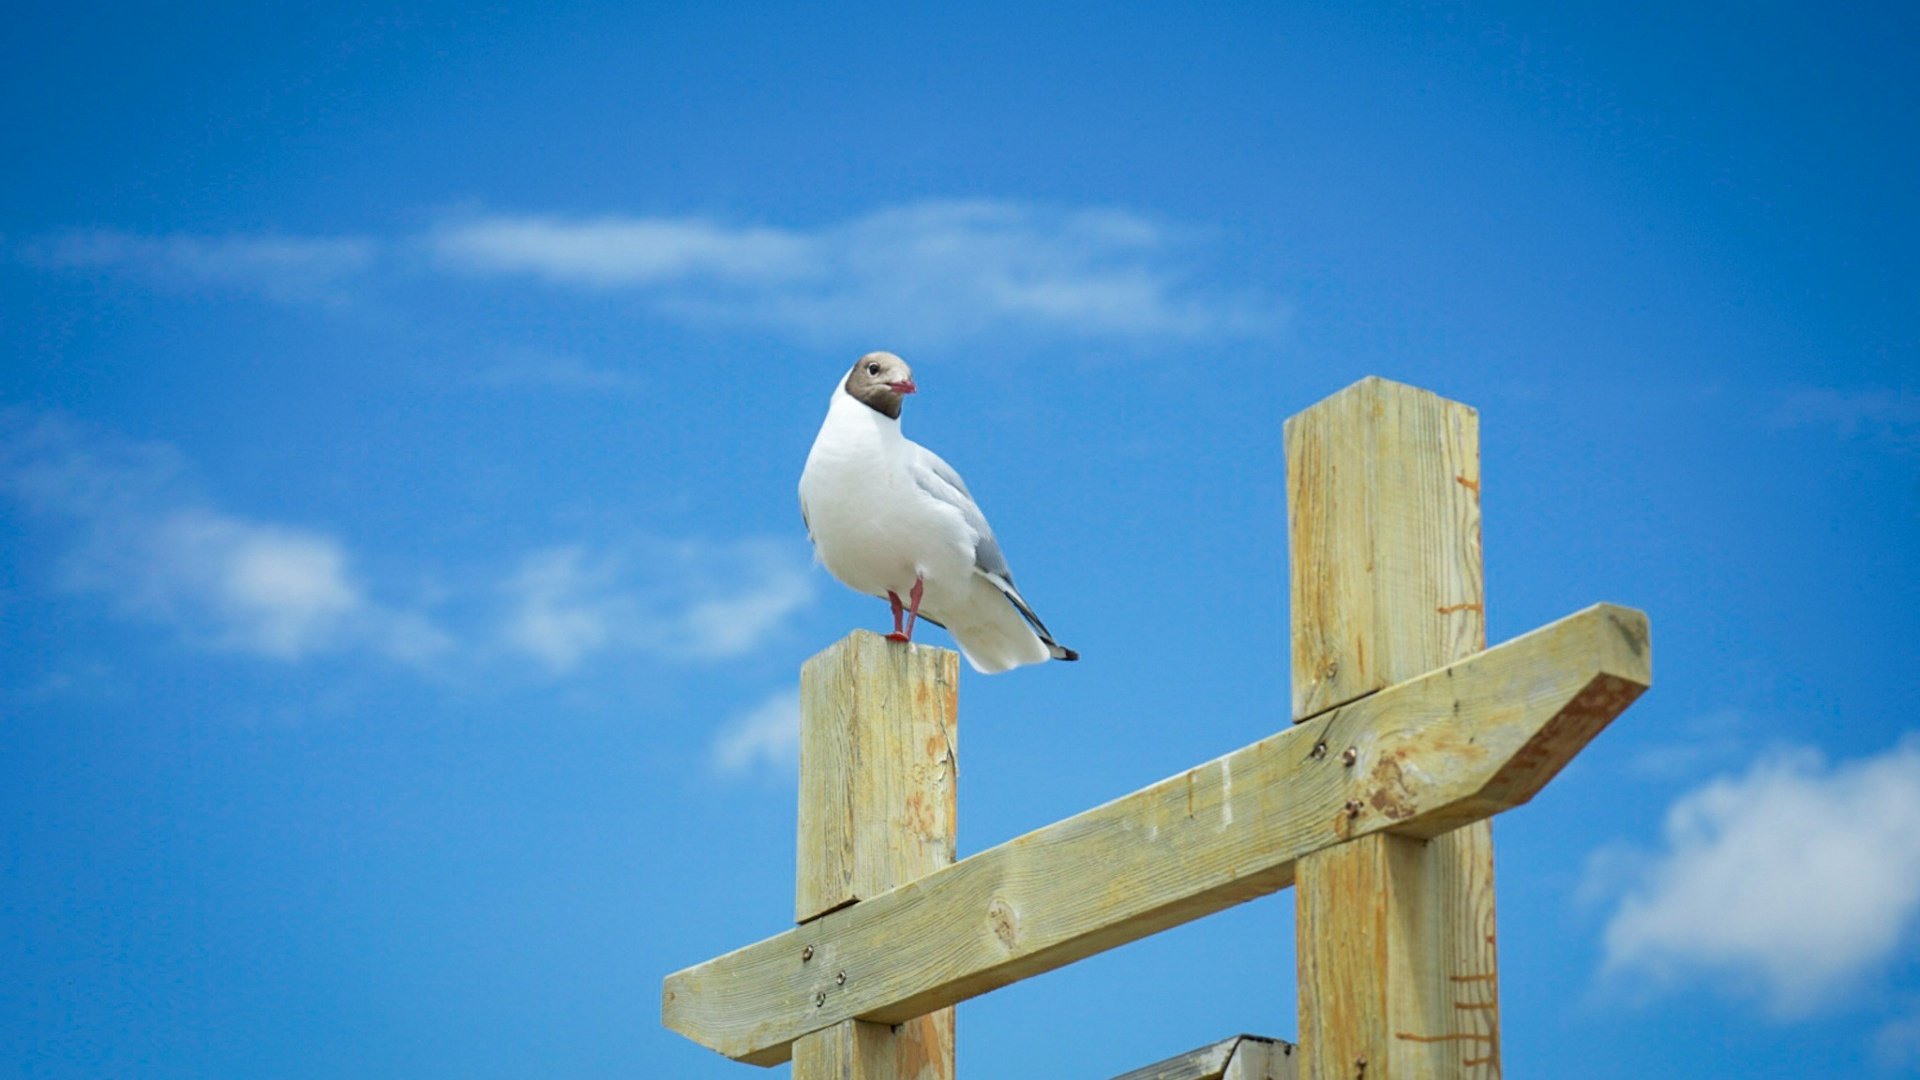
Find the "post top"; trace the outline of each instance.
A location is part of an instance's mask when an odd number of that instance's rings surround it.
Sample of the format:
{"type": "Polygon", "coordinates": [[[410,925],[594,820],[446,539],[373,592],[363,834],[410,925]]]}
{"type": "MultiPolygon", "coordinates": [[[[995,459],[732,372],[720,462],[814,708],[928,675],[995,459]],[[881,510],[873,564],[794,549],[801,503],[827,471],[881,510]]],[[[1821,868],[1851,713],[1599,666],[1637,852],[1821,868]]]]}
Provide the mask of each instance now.
{"type": "Polygon", "coordinates": [[[938,657],[944,654],[958,656],[955,650],[920,642],[899,642],[890,640],[886,635],[862,628],[851,631],[844,637],[822,649],[809,659],[808,663],[831,656],[844,653],[867,656],[884,656],[889,654],[879,650],[897,649],[905,657],[924,655],[938,657]]]}

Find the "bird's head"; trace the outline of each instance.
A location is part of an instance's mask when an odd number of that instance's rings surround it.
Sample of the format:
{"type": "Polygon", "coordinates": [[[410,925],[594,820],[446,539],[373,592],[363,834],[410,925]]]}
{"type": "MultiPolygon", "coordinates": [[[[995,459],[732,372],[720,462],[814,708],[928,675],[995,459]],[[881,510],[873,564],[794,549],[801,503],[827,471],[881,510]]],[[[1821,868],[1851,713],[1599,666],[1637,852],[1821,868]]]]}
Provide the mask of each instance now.
{"type": "Polygon", "coordinates": [[[861,357],[852,368],[843,386],[849,395],[890,418],[899,419],[903,397],[917,391],[909,366],[899,356],[886,352],[872,352],[861,357]]]}

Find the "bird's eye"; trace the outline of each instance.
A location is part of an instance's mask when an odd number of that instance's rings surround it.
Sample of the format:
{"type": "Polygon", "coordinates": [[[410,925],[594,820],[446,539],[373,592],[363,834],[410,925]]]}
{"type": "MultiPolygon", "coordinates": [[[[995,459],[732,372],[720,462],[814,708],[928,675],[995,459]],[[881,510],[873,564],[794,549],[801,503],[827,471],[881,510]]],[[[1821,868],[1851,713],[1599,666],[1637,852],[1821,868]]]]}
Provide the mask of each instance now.
{"type": "Polygon", "coordinates": [[[867,371],[870,376],[877,376],[880,372],[880,365],[876,363],[869,363],[867,366],[867,371]]]}

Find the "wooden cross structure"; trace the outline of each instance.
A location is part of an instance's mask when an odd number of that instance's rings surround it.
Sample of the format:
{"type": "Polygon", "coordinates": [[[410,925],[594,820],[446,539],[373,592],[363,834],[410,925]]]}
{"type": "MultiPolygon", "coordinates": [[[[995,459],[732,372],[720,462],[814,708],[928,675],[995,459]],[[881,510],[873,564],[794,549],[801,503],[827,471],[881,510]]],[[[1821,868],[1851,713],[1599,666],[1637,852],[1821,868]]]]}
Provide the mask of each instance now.
{"type": "Polygon", "coordinates": [[[1296,894],[1299,1046],[1241,1036],[1127,1075],[1172,1080],[1495,1078],[1501,1073],[1490,817],[1528,800],[1651,683],[1649,628],[1644,613],[1606,603],[1590,607],[1492,649],[1485,648],[1477,414],[1470,407],[1409,386],[1369,377],[1291,418],[1285,426],[1291,554],[1292,718],[1282,731],[1108,803],[955,862],[957,654],[856,631],[803,666],[796,927],[665,978],[663,1023],[730,1058],[763,1066],[793,1060],[795,1080],[953,1080],[955,1003],[1292,885],[1296,894]]]}

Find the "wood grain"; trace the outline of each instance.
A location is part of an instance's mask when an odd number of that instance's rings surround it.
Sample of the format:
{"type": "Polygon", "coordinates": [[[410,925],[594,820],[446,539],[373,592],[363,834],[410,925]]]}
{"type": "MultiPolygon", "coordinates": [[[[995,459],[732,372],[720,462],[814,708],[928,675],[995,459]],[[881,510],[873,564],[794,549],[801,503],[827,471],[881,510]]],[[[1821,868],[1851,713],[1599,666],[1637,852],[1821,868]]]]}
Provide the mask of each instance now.
{"type": "Polygon", "coordinates": [[[1113,1080],[1294,1080],[1294,1046],[1284,1041],[1249,1035],[1238,1035],[1123,1074],[1113,1080]]]}
{"type": "Polygon", "coordinates": [[[766,1065],[789,1059],[795,1039],[852,1018],[894,1024],[1287,886],[1301,856],[1383,830],[1426,839],[1527,800],[1651,681],[1645,615],[1610,605],[1597,605],[1501,646],[1327,712],[1205,764],[768,939],[671,975],[663,986],[663,1020],[668,1027],[735,1059],[766,1065]]]}
{"type": "MultiPolygon", "coordinates": [[[[861,630],[808,660],[801,673],[800,795],[796,887],[796,921],[801,924],[952,864],[956,853],[956,807],[958,655],[950,650],[891,642],[861,630]]],[[[793,1052],[795,1080],[953,1080],[955,1013],[945,1008],[892,1025],[847,1020],[797,1040],[793,1052]]],[[[817,954],[802,965],[825,965],[817,954]]],[[[838,982],[840,972],[818,971],[838,982]]]]}
{"type": "MultiPolygon", "coordinates": [[[[1471,408],[1416,388],[1370,377],[1293,417],[1286,426],[1292,597],[1293,702],[1296,721],[1480,651],[1485,641],[1477,416],[1471,408]]],[[[1491,822],[1480,821],[1429,840],[1382,834],[1302,858],[1295,907],[1301,1032],[1308,1076],[1331,1078],[1490,1077],[1499,1076],[1497,988],[1491,822]]]]}

